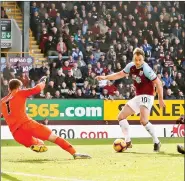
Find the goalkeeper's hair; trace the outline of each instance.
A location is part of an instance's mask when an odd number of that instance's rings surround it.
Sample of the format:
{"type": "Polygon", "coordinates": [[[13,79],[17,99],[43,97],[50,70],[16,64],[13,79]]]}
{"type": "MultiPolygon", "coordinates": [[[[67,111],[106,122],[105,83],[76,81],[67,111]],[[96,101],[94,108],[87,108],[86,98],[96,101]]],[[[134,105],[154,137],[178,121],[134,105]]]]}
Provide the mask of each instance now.
{"type": "Polygon", "coordinates": [[[12,91],[16,89],[17,89],[22,86],[22,82],[20,80],[16,79],[11,79],[9,82],[9,90],[12,91]]]}

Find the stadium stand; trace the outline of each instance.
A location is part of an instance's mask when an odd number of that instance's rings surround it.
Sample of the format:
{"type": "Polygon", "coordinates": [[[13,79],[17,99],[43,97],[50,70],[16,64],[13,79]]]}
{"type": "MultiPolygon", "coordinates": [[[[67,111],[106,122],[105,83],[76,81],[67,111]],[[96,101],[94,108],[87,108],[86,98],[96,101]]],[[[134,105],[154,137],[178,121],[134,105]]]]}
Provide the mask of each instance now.
{"type": "MultiPolygon", "coordinates": [[[[98,81],[93,78],[97,75],[110,74],[122,70],[126,64],[132,61],[132,55],[134,48],[139,47],[144,50],[146,57],[146,61],[154,70],[163,83],[164,89],[164,99],[184,99],[185,89],[185,53],[184,49],[185,45],[185,26],[184,13],[181,7],[181,2],[166,1],[160,2],[92,2],[94,1],[86,2],[52,2],[32,2],[30,9],[30,27],[32,32],[29,40],[36,44],[32,46],[39,55],[35,59],[42,62],[42,66],[34,65],[27,76],[18,66],[19,70],[14,70],[9,65],[3,70],[2,83],[2,95],[7,95],[7,80],[13,77],[17,77],[18,71],[20,73],[19,77],[24,83],[24,87],[31,87],[35,85],[41,76],[47,75],[47,86],[42,94],[34,97],[48,99],[85,98],[118,99],[131,99],[135,94],[132,78],[128,77],[114,82],[106,81],[98,81]]],[[[20,15],[18,14],[16,21],[20,15]]]]}

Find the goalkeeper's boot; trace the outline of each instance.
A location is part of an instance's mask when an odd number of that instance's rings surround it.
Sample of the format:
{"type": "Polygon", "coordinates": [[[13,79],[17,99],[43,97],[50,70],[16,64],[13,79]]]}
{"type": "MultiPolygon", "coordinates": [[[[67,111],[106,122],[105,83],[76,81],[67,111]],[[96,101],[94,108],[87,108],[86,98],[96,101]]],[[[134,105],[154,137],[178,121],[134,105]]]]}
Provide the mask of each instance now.
{"type": "Polygon", "coordinates": [[[89,155],[85,154],[76,153],[73,155],[74,159],[90,159],[91,157],[89,155]]]}
{"type": "Polygon", "coordinates": [[[159,152],[160,151],[161,143],[160,142],[158,143],[154,143],[154,152],[159,152]]]}
{"type": "Polygon", "coordinates": [[[178,145],[177,146],[177,151],[182,154],[185,154],[184,146],[178,145]]]}
{"type": "Polygon", "coordinates": [[[126,147],[128,148],[132,148],[132,142],[130,141],[131,142],[126,142],[126,147]]]}
{"type": "Polygon", "coordinates": [[[30,147],[32,151],[34,151],[38,153],[46,152],[48,149],[45,145],[33,145],[30,147]]]}

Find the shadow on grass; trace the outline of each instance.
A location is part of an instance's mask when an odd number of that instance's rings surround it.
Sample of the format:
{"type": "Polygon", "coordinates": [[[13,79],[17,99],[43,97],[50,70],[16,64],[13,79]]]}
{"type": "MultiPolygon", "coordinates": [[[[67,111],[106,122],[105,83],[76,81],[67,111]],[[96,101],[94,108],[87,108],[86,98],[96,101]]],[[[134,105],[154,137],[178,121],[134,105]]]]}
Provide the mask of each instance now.
{"type": "Polygon", "coordinates": [[[184,155],[183,154],[175,153],[168,153],[163,151],[159,152],[153,152],[149,153],[145,152],[139,152],[128,151],[124,152],[119,152],[117,153],[128,154],[143,155],[151,156],[158,155],[163,156],[178,157],[184,157],[184,155]]]}
{"type": "Polygon", "coordinates": [[[16,163],[14,162],[19,163],[32,163],[37,164],[35,163],[39,164],[41,163],[56,162],[64,162],[62,163],[67,162],[75,159],[65,159],[61,160],[53,159],[25,159],[23,160],[11,160],[7,162],[11,162],[16,163]]]}
{"type": "Polygon", "coordinates": [[[4,179],[11,181],[22,181],[20,180],[15,177],[9,175],[5,173],[1,173],[1,178],[4,179]]]}

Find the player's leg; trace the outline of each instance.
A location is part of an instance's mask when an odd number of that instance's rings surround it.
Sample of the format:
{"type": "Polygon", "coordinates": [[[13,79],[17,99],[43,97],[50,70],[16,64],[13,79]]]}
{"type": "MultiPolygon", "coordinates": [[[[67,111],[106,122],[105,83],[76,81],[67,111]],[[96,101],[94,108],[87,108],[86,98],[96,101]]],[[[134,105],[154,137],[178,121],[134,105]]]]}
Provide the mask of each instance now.
{"type": "Polygon", "coordinates": [[[137,97],[135,98],[134,98],[129,101],[128,102],[123,108],[120,112],[118,116],[119,125],[120,125],[122,131],[125,138],[126,144],[127,142],[127,147],[130,148],[132,147],[131,140],[129,132],[129,124],[127,120],[127,117],[133,114],[138,111],[136,107],[136,104],[137,100],[136,102],[137,97]]]}
{"type": "MultiPolygon", "coordinates": [[[[13,136],[15,140],[16,141],[21,144],[25,146],[26,147],[30,147],[30,148],[34,145],[35,145],[39,147],[41,146],[39,145],[44,145],[44,142],[41,140],[37,139],[33,137],[32,136],[29,131],[27,131],[21,128],[19,128],[13,135],[13,136]]],[[[43,151],[43,148],[39,148],[39,151],[40,149],[40,152],[48,151],[45,149],[43,151]]],[[[34,151],[37,151],[38,149],[36,150],[31,149],[34,151]]]]}
{"type": "Polygon", "coordinates": [[[92,157],[88,156],[90,155],[84,154],[77,153],[73,146],[68,142],[64,139],[60,137],[59,137],[53,133],[51,133],[50,137],[49,135],[48,141],[52,142],[56,144],[62,148],[63,149],[70,153],[72,156],[73,154],[74,159],[88,159],[92,157]]]}
{"type": "Polygon", "coordinates": [[[142,97],[141,95],[140,110],[140,122],[145,128],[152,137],[154,145],[154,151],[158,151],[160,150],[160,146],[161,146],[160,142],[155,132],[154,127],[149,121],[149,117],[151,108],[153,104],[153,97],[149,96],[143,96],[146,98],[142,98],[142,97]]]}
{"type": "Polygon", "coordinates": [[[40,139],[44,141],[45,140],[47,140],[51,142],[56,144],[66,151],[70,153],[75,158],[90,158],[90,156],[81,154],[78,154],[74,148],[69,142],[62,138],[56,135],[47,127],[43,125],[33,121],[32,123],[31,121],[31,126],[29,127],[35,128],[31,130],[33,136],[40,139]]]}

